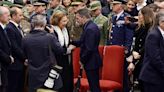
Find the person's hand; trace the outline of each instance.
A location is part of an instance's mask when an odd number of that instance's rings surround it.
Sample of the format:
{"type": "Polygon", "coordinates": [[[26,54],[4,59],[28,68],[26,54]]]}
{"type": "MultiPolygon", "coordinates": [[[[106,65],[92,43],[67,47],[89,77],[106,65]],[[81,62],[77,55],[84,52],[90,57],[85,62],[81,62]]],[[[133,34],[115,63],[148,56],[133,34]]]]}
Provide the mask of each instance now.
{"type": "Polygon", "coordinates": [[[73,45],[69,45],[67,49],[67,54],[70,54],[72,50],[76,48],[77,47],[73,45]]]}
{"type": "Polygon", "coordinates": [[[141,55],[139,55],[139,53],[135,51],[133,51],[132,54],[135,60],[136,59],[140,59],[141,55]]]}
{"type": "Polygon", "coordinates": [[[79,61],[80,67],[84,69],[84,66],[81,61],[79,61]]]}
{"type": "Polygon", "coordinates": [[[129,75],[132,74],[132,73],[134,70],[135,69],[135,65],[132,63],[130,63],[127,69],[128,69],[129,73],[129,75]]]}
{"type": "Polygon", "coordinates": [[[129,19],[130,16],[126,16],[128,17],[124,17],[125,23],[126,24],[130,24],[131,22],[129,19]]]}
{"type": "Polygon", "coordinates": [[[11,64],[13,64],[14,63],[14,59],[10,54],[11,64]]]}
{"type": "Polygon", "coordinates": [[[133,59],[133,55],[130,55],[130,56],[126,58],[127,62],[132,63],[133,59]]]}
{"type": "Polygon", "coordinates": [[[53,25],[49,26],[51,27],[47,26],[46,27],[49,31],[49,33],[54,33],[54,28],[51,26],[53,25]]]}
{"type": "Polygon", "coordinates": [[[25,59],[24,65],[27,66],[28,66],[28,59],[25,59]]]}

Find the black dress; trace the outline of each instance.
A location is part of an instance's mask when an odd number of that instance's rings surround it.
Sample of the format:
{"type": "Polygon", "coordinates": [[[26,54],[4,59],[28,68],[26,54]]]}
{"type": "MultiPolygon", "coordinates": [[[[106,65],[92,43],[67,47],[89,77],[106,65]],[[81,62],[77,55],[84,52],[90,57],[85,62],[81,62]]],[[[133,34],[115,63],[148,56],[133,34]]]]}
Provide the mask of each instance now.
{"type": "MultiPolygon", "coordinates": [[[[62,67],[63,67],[63,70],[61,74],[62,79],[63,83],[63,87],[58,91],[61,92],[73,92],[73,66],[71,61],[70,54],[65,54],[61,55],[57,54],[58,55],[54,55],[56,56],[57,64],[62,67]]],[[[65,41],[64,44],[63,48],[65,49],[68,47],[65,45],[65,41]]],[[[56,37],[58,38],[58,34],[55,32],[56,37]]]]}
{"type": "Polygon", "coordinates": [[[135,42],[133,47],[133,51],[135,51],[139,53],[139,55],[141,55],[140,59],[134,59],[133,62],[136,66],[135,65],[134,75],[134,79],[138,79],[142,65],[143,60],[144,56],[145,41],[150,27],[150,24],[146,24],[146,25],[141,27],[135,31],[134,38],[135,36],[135,42]]]}

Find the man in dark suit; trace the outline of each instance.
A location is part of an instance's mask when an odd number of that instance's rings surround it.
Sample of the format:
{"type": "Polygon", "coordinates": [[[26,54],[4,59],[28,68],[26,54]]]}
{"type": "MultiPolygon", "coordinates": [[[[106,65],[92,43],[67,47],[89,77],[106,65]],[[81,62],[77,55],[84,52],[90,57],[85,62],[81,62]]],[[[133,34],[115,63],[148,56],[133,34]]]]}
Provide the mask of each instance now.
{"type": "Polygon", "coordinates": [[[10,21],[6,27],[6,28],[8,35],[9,38],[11,42],[11,47],[12,55],[14,58],[14,60],[15,62],[9,66],[8,75],[8,84],[9,82],[8,88],[8,92],[23,92],[24,78],[24,58],[23,51],[21,47],[22,47],[21,44],[22,42],[23,32],[20,26],[20,22],[23,18],[23,15],[22,10],[16,7],[14,7],[10,9],[11,20],[10,21]]]}
{"type": "Polygon", "coordinates": [[[80,60],[84,68],[85,69],[89,84],[91,91],[92,92],[101,92],[99,82],[99,69],[102,65],[102,61],[100,57],[100,55],[98,49],[99,44],[100,40],[100,31],[97,25],[90,20],[90,15],[88,10],[86,9],[79,9],[81,10],[77,11],[76,18],[77,22],[81,25],[83,25],[83,32],[79,41],[73,41],[72,44],[76,46],[80,46],[81,51],[80,52],[80,60]]]}
{"type": "Polygon", "coordinates": [[[7,69],[8,71],[8,66],[13,63],[14,63],[14,60],[12,56],[11,55],[11,49],[10,51],[11,47],[11,44],[9,39],[7,35],[6,29],[5,28],[5,24],[8,23],[9,19],[9,14],[10,14],[9,10],[5,7],[0,6],[0,61],[1,67],[0,67],[1,69],[0,74],[2,82],[2,85],[0,85],[0,92],[6,92],[7,87],[8,83],[7,76],[8,73],[7,69]]]}
{"type": "Polygon", "coordinates": [[[143,81],[144,88],[144,92],[164,92],[164,60],[164,15],[163,11],[162,11],[158,13],[156,17],[156,24],[153,28],[149,33],[146,40],[145,45],[145,55],[143,63],[143,67],[140,74],[139,78],[143,81]]]}

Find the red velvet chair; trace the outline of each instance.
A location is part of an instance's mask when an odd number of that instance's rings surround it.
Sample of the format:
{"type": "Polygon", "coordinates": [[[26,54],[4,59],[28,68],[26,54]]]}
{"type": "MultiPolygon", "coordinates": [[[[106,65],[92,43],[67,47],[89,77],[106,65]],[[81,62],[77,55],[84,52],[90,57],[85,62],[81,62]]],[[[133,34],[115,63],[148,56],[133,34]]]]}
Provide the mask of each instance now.
{"type": "MultiPolygon", "coordinates": [[[[118,90],[122,91],[123,74],[124,57],[124,48],[120,46],[108,46],[104,47],[104,49],[103,63],[102,72],[102,79],[100,81],[100,86],[102,91],[105,92],[114,90],[118,90]]],[[[89,85],[87,80],[86,78],[82,78],[81,81],[81,85],[85,91],[89,89],[89,85]]]]}
{"type": "MultiPolygon", "coordinates": [[[[75,48],[77,49],[74,49],[72,57],[73,62],[73,66],[74,78],[74,83],[76,83],[77,79],[78,76],[80,71],[79,72],[80,66],[79,62],[80,60],[80,48],[75,48]]],[[[102,59],[103,59],[103,56],[104,46],[99,46],[99,52],[102,59]]],[[[86,75],[84,70],[83,73],[82,77],[85,78],[86,78],[86,75]]],[[[101,70],[103,69],[100,69],[100,76],[101,78],[101,73],[102,71],[101,70]]]]}

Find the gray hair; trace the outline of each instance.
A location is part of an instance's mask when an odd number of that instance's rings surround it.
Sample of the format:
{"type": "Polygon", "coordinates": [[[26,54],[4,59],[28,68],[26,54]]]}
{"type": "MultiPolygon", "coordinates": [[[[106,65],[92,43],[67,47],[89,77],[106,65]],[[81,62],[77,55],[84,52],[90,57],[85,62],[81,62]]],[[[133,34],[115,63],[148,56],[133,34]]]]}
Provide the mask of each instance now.
{"type": "Polygon", "coordinates": [[[31,22],[33,28],[38,27],[45,27],[47,23],[46,16],[47,15],[37,14],[33,16],[31,22]]]}
{"type": "Polygon", "coordinates": [[[162,21],[160,20],[164,18],[164,13],[161,9],[157,14],[155,20],[155,22],[154,27],[159,25],[159,22],[162,21]]]}
{"type": "Polygon", "coordinates": [[[8,8],[4,7],[5,6],[0,6],[0,17],[2,15],[7,11],[9,11],[8,8]]]}

